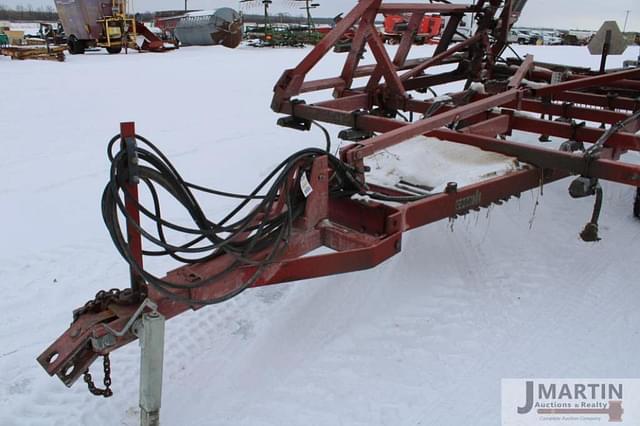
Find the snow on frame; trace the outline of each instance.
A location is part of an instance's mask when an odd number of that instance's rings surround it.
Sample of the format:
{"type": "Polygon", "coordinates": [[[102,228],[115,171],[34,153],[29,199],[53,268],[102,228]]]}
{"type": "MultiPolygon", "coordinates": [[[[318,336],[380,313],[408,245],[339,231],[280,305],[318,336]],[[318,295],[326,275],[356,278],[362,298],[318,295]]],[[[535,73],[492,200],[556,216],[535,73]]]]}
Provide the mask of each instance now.
{"type": "MultiPolygon", "coordinates": [[[[249,291],[225,304],[185,314],[167,323],[162,425],[417,425],[498,424],[500,416],[500,379],[508,377],[639,377],[639,325],[640,223],[631,216],[632,189],[606,183],[600,244],[584,244],[577,235],[591,214],[592,200],[570,200],[565,181],[530,192],[502,206],[465,217],[451,225],[444,221],[404,235],[402,253],[372,270],[249,291]]],[[[118,131],[119,121],[135,120],[139,131],[166,152],[187,180],[231,191],[248,191],[286,155],[306,146],[325,146],[321,132],[301,133],[277,127],[269,106],[272,88],[284,69],[294,66],[309,50],[195,47],[164,54],[107,55],[103,52],[67,57],[66,63],[0,61],[2,96],[0,100],[0,280],[0,425],[137,425],[138,348],[135,343],[112,354],[114,398],[106,400],[89,396],[82,382],[69,389],[43,371],[34,360],[68,325],[73,311],[100,290],[127,286],[128,272],[109,239],[100,216],[100,195],[107,178],[106,141],[118,131]]],[[[585,48],[517,46],[519,54],[532,53],[540,61],[597,66],[600,59],[588,55],[585,48]]],[[[345,56],[331,53],[314,77],[337,76],[345,56]]],[[[202,200],[212,217],[220,217],[232,204],[202,200]]],[[[608,60],[612,67],[638,55],[635,48],[608,60]]],[[[158,274],[176,265],[158,259],[147,264],[158,274]]],[[[518,133],[513,138],[535,142],[529,135],[518,133]]],[[[637,154],[626,154],[625,160],[639,162],[637,154]]],[[[444,87],[438,93],[453,92],[457,87],[444,87]]],[[[99,364],[91,369],[100,380],[99,364]]],[[[166,212],[173,220],[180,210],[166,212]]],[[[434,48],[424,46],[422,57],[434,48]]]]}
{"type": "Polygon", "coordinates": [[[521,169],[522,165],[515,158],[495,153],[484,151],[478,148],[458,143],[447,142],[434,138],[419,136],[398,145],[392,146],[369,157],[365,158],[365,164],[371,168],[371,172],[367,174],[367,182],[394,189],[401,189],[402,185],[410,184],[415,188],[432,188],[426,192],[435,194],[443,192],[449,182],[456,182],[460,188],[521,169]]]}

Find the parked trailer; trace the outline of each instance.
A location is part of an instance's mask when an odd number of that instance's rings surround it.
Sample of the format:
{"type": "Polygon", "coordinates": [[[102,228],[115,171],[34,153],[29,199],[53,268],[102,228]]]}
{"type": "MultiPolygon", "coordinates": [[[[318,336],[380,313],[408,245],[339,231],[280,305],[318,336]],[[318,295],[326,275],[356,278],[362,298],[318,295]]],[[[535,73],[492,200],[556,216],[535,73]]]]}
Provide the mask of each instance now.
{"type": "Polygon", "coordinates": [[[236,48],[242,40],[243,36],[243,21],[241,16],[238,12],[231,8],[225,7],[213,10],[193,12],[185,14],[178,22],[175,28],[174,34],[181,44],[186,45],[222,45],[229,48],[236,48]]]}

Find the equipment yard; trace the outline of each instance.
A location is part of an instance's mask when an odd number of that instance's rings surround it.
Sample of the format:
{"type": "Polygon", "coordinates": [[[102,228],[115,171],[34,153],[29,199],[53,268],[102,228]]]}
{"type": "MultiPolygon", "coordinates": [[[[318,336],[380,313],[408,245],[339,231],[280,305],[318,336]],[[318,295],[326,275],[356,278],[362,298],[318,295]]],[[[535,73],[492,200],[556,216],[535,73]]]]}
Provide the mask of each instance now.
{"type": "MultiPolygon", "coordinates": [[[[572,200],[568,193],[568,179],[530,190],[502,205],[406,232],[401,253],[371,270],[249,290],[230,301],[176,317],[166,325],[162,425],[497,425],[500,418],[500,379],[515,377],[640,377],[640,261],[640,221],[632,215],[635,188],[605,181],[599,243],[584,243],[578,235],[591,214],[593,199],[572,200]]],[[[46,375],[34,360],[72,320],[71,309],[82,305],[100,290],[126,287],[130,270],[114,248],[101,216],[100,198],[110,171],[105,146],[123,121],[135,121],[138,132],[163,150],[186,180],[226,191],[248,192],[288,155],[310,146],[325,149],[325,138],[318,127],[304,133],[274,125],[279,116],[269,109],[274,87],[284,69],[293,68],[312,48],[257,49],[243,46],[234,50],[191,46],[162,54],[136,53],[109,55],[104,51],[68,56],[65,62],[13,61],[1,55],[0,154],[0,273],[3,295],[0,300],[0,425],[138,425],[140,414],[138,404],[139,346],[133,343],[111,354],[112,399],[94,398],[81,381],[70,389],[46,375]]],[[[513,46],[520,55],[533,54],[536,61],[598,68],[601,59],[579,46],[513,46]]],[[[334,75],[346,57],[331,51],[311,74],[316,78],[334,75]]],[[[236,205],[231,199],[204,203],[208,217],[220,218],[236,205]]],[[[178,265],[167,258],[145,259],[145,267],[161,275],[178,265]]],[[[608,60],[611,69],[637,56],[637,47],[608,60]]],[[[169,205],[162,215],[177,222],[185,219],[185,211],[169,205]]],[[[464,81],[437,87],[438,95],[462,90],[464,81]]],[[[512,138],[539,146],[536,136],[515,131],[512,138]]],[[[414,46],[415,56],[432,56],[435,45],[414,46]]],[[[640,165],[640,153],[630,150],[621,160],[640,165]]],[[[329,126],[334,152],[338,149],[337,127],[329,126]]],[[[101,361],[91,367],[98,383],[102,380],[101,361]]],[[[421,169],[410,154],[402,160],[410,168],[421,169]]],[[[553,138],[546,147],[558,147],[565,139],[553,138]]],[[[432,173],[447,173],[447,167],[435,165],[432,173]]],[[[436,186],[447,178],[431,175],[436,186]]],[[[373,62],[370,50],[363,63],[373,62]]]]}

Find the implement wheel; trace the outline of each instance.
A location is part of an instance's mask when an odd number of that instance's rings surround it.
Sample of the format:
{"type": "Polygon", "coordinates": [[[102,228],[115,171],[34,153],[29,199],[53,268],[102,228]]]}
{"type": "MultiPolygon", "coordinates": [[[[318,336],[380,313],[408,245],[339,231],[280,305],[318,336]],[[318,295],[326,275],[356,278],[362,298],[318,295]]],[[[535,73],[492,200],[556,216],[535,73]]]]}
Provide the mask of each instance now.
{"type": "Polygon", "coordinates": [[[68,47],[69,53],[73,55],[78,54],[84,54],[85,52],[85,45],[83,41],[77,39],[76,36],[72,35],[68,37],[68,47]]]}
{"type": "Polygon", "coordinates": [[[122,46],[116,46],[112,47],[107,47],[106,50],[107,50],[109,54],[119,54],[122,50],[122,46]]]}

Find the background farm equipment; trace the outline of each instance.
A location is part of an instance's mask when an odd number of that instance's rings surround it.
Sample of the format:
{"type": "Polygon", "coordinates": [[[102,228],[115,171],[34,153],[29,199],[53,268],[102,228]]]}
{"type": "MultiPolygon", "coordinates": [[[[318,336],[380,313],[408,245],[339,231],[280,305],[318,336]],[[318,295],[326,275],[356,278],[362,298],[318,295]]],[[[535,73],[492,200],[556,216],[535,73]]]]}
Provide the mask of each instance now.
{"type": "Polygon", "coordinates": [[[222,45],[229,48],[234,48],[238,46],[242,40],[243,36],[243,24],[242,17],[234,10],[230,8],[221,8],[211,11],[192,12],[180,17],[173,32],[177,41],[184,45],[222,45]]]}
{"type": "MultiPolygon", "coordinates": [[[[230,299],[251,288],[373,268],[403,250],[403,233],[437,221],[455,218],[520,197],[522,193],[572,176],[567,186],[573,198],[594,198],[594,209],[585,227],[576,224],[576,233],[589,243],[599,239],[598,225],[603,199],[601,179],[639,188],[640,166],[620,161],[626,151],[640,151],[639,68],[606,72],[536,62],[533,57],[504,58],[508,34],[524,2],[481,0],[472,5],[431,3],[405,4],[361,0],[296,67],[286,70],[275,86],[271,108],[282,115],[277,124],[303,132],[322,122],[343,127],[340,137],[347,143],[334,156],[329,136],[326,149],[306,148],[289,156],[249,194],[231,194],[187,182],[156,146],[136,134],[132,123],[122,123],[120,133],[109,142],[110,176],[103,195],[102,214],[109,233],[131,271],[131,289],[102,292],[74,313],[72,326],[37,359],[44,369],[70,386],[82,376],[92,392],[107,397],[111,388],[97,389],[88,369],[97,358],[104,357],[105,374],[109,376],[109,353],[141,337],[146,351],[152,341],[161,354],[162,327],[148,325],[152,318],[160,321],[230,299]],[[419,181],[419,176],[384,185],[372,179],[371,163],[376,155],[404,147],[424,147],[430,144],[491,152],[509,160],[513,167],[466,184],[455,176],[438,191],[419,181]],[[416,30],[426,13],[451,16],[432,57],[409,58],[416,30]],[[377,15],[410,13],[409,23],[392,57],[374,25],[377,15]],[[307,78],[317,64],[352,30],[351,48],[338,75],[315,80],[307,78]],[[239,206],[221,221],[208,218],[195,193],[238,198],[239,206]],[[159,188],[183,206],[194,224],[183,227],[160,216],[159,188]],[[144,268],[144,255],[165,255],[185,264],[161,277],[144,268]],[[519,132],[552,136],[565,140],[560,150],[518,141],[519,132]],[[453,43],[462,15],[476,15],[476,34],[461,43],[453,43]],[[442,96],[420,96],[448,83],[459,83],[461,90],[442,96]],[[138,183],[149,189],[153,205],[143,206],[138,198],[138,183]],[[308,104],[302,97],[326,91],[331,91],[333,98],[308,104]],[[167,240],[165,229],[189,234],[175,243],[167,240]],[[374,58],[374,63],[359,65],[366,45],[374,58]],[[141,226],[141,214],[152,227],[141,226]]],[[[146,360],[143,354],[143,390],[162,377],[161,363],[146,360]]],[[[159,411],[158,385],[152,402],[140,400],[144,418],[159,411]]]]}
{"type": "Polygon", "coordinates": [[[166,51],[163,41],[141,23],[128,14],[128,4],[126,0],[112,0],[108,3],[104,3],[98,0],[76,0],[70,2],[66,0],[54,0],[62,24],[68,37],[67,41],[70,54],[83,54],[87,48],[96,47],[103,47],[111,54],[116,54],[129,48],[154,51],[166,51]],[[145,39],[141,46],[137,46],[137,38],[138,34],[145,39]]]}
{"type": "Polygon", "coordinates": [[[298,4],[305,3],[301,8],[306,10],[306,25],[295,24],[275,23],[269,13],[269,7],[273,1],[240,0],[240,4],[245,8],[255,7],[261,3],[264,8],[264,15],[263,22],[256,25],[249,26],[246,30],[245,39],[249,40],[251,46],[258,47],[301,47],[305,45],[315,45],[322,39],[325,33],[317,30],[311,15],[311,10],[319,6],[319,3],[313,3],[307,0],[291,0],[291,6],[296,8],[298,4]]]}
{"type": "MultiPolygon", "coordinates": [[[[432,15],[430,16],[424,16],[415,34],[414,42],[417,44],[424,44],[429,42],[440,35],[443,23],[441,15],[432,15]]],[[[399,44],[405,31],[409,24],[408,18],[401,15],[387,15],[384,20],[384,27],[383,40],[390,44],[399,44]]]]}
{"type": "Polygon", "coordinates": [[[266,27],[262,26],[248,27],[245,38],[252,41],[250,45],[257,47],[302,47],[305,45],[315,45],[322,39],[323,35],[317,31],[310,31],[306,26],[283,24],[276,24],[266,27]]]}
{"type": "Polygon", "coordinates": [[[34,37],[24,37],[24,31],[4,31],[0,33],[0,54],[11,58],[15,60],[24,60],[28,59],[37,60],[49,60],[61,62],[65,60],[65,56],[64,51],[67,50],[66,46],[49,45],[49,41],[54,39],[34,37]]]}
{"type": "Polygon", "coordinates": [[[40,23],[38,34],[47,44],[60,45],[67,44],[67,37],[64,31],[63,25],[59,21],[57,24],[45,23],[40,23]]]}

